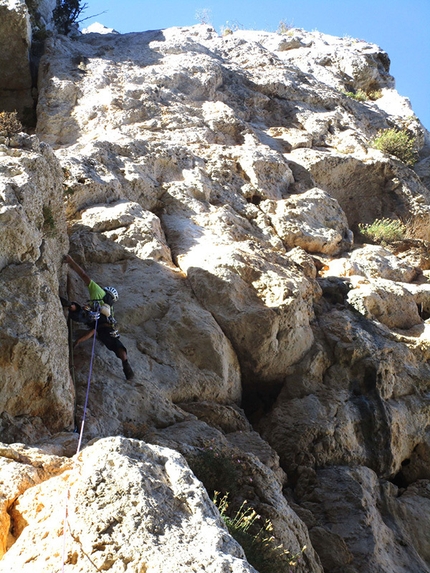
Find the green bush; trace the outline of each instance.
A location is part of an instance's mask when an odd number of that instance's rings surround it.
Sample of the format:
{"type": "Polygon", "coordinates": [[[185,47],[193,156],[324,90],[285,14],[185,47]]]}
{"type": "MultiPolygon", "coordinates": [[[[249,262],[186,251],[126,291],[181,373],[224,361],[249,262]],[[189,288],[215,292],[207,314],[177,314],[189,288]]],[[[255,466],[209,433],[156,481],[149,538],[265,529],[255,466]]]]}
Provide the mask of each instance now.
{"type": "Polygon", "coordinates": [[[43,231],[46,237],[51,237],[55,235],[56,226],[54,217],[51,206],[45,205],[43,208],[43,231]]]}
{"type": "Polygon", "coordinates": [[[373,100],[371,101],[376,101],[376,100],[381,98],[382,97],[382,93],[381,90],[372,90],[367,92],[368,99],[373,100]]]}
{"type": "Polygon", "coordinates": [[[402,221],[385,218],[381,219],[376,219],[372,224],[358,224],[359,231],[363,238],[373,243],[383,244],[401,240],[405,238],[406,228],[402,221]]]}
{"type": "Polygon", "coordinates": [[[356,92],[350,91],[344,91],[343,94],[357,101],[365,102],[369,100],[374,101],[382,97],[382,92],[378,90],[373,90],[366,92],[360,88],[356,92]]]}
{"type": "Polygon", "coordinates": [[[67,35],[71,32],[74,24],[77,23],[80,15],[88,6],[87,4],[81,5],[80,0],[56,0],[56,6],[53,11],[53,18],[56,29],[60,34],[67,35]]]}
{"type": "Polygon", "coordinates": [[[366,93],[362,90],[357,90],[356,92],[350,91],[344,91],[343,94],[357,101],[365,101],[368,99],[366,93]]]}
{"type": "MultiPolygon", "coordinates": [[[[290,568],[296,566],[301,554],[293,555],[280,544],[276,540],[273,534],[273,525],[270,520],[266,520],[261,526],[261,516],[244,501],[238,510],[231,514],[229,509],[228,492],[220,499],[219,492],[215,492],[213,501],[217,508],[232,537],[242,546],[248,561],[259,573],[283,573],[290,570],[290,568]]],[[[302,552],[306,549],[304,545],[302,552]]]]}
{"type": "Polygon", "coordinates": [[[417,154],[415,148],[415,137],[405,129],[400,130],[395,128],[378,131],[378,136],[371,142],[371,146],[387,154],[390,154],[395,156],[409,166],[413,166],[417,160],[417,154]]]}

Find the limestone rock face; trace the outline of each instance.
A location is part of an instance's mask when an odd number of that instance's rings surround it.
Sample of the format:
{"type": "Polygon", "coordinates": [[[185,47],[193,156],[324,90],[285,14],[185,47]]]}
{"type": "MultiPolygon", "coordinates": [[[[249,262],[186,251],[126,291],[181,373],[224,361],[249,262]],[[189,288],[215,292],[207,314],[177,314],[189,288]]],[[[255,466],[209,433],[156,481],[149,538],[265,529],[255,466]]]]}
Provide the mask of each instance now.
{"type": "MultiPolygon", "coordinates": [[[[429,375],[426,359],[428,348],[428,325],[418,325],[415,329],[397,331],[365,319],[359,313],[347,309],[337,301],[333,305],[325,295],[317,313],[316,343],[304,360],[288,370],[285,382],[271,411],[260,419],[258,427],[262,435],[280,455],[282,466],[292,478],[308,467],[336,464],[349,465],[353,462],[372,468],[379,476],[394,478],[409,458],[417,444],[422,443],[426,434],[427,400],[421,401],[418,389],[427,387],[429,375]]],[[[392,307],[398,306],[398,299],[392,307]]]]}
{"type": "Polygon", "coordinates": [[[29,53],[31,41],[31,34],[30,19],[25,0],[1,0],[0,5],[0,109],[7,111],[18,110],[21,115],[25,107],[32,109],[33,101],[31,94],[32,83],[30,69],[29,53]]]}
{"type": "Polygon", "coordinates": [[[0,449],[0,462],[2,481],[0,496],[1,501],[0,516],[0,559],[15,541],[13,536],[10,511],[17,498],[30,488],[63,471],[71,465],[69,459],[56,456],[49,456],[40,450],[19,444],[8,446],[1,444],[0,449]]]}
{"type": "Polygon", "coordinates": [[[291,248],[299,246],[309,253],[319,253],[335,255],[347,250],[352,246],[353,236],[349,229],[346,217],[336,200],[326,193],[318,189],[313,189],[298,195],[294,195],[286,200],[274,202],[264,202],[261,207],[268,215],[278,235],[287,246],[291,248]]]}
{"type": "Polygon", "coordinates": [[[32,27],[45,29],[46,30],[53,30],[53,24],[52,13],[56,5],[56,0],[32,0],[27,2],[30,15],[32,19],[32,27]]]}
{"type": "Polygon", "coordinates": [[[429,480],[423,480],[401,492],[396,486],[388,482],[379,482],[374,472],[365,467],[350,468],[342,467],[325,468],[313,474],[304,474],[301,480],[306,483],[306,492],[301,498],[301,505],[305,508],[311,508],[316,521],[310,529],[311,538],[321,557],[324,567],[334,572],[347,571],[351,573],[358,571],[371,572],[376,570],[397,572],[412,571],[429,571],[428,548],[428,540],[422,528],[415,525],[405,526],[411,516],[414,524],[419,522],[425,527],[428,521],[427,513],[429,505],[429,480]],[[354,559],[342,541],[346,540],[348,547],[353,549],[354,559]],[[405,548],[403,552],[398,551],[399,544],[405,548]],[[362,525],[365,521],[368,525],[363,532],[362,525]],[[370,550],[374,545],[378,547],[378,551],[370,550]]]}
{"type": "Polygon", "coordinates": [[[2,374],[1,410],[2,441],[13,441],[25,437],[31,441],[40,437],[40,432],[58,431],[71,426],[73,413],[73,388],[69,370],[67,346],[67,329],[58,299],[59,284],[62,279],[61,258],[68,248],[68,242],[62,197],[62,171],[50,148],[34,139],[27,141],[30,149],[1,149],[0,154],[1,177],[0,188],[0,221],[2,228],[2,238],[0,248],[0,296],[2,303],[0,311],[1,331],[0,357],[2,374]]]}
{"type": "Polygon", "coordinates": [[[430,185],[430,158],[427,157],[416,164],[414,168],[415,171],[419,176],[421,180],[429,189],[430,185]]]}
{"type": "MultiPolygon", "coordinates": [[[[311,182],[305,182],[304,187],[308,187],[312,184],[326,191],[339,202],[340,207],[344,210],[350,227],[355,231],[358,223],[370,223],[380,217],[409,219],[415,228],[414,237],[426,240],[430,239],[426,228],[430,195],[427,188],[411,169],[407,169],[401,163],[390,160],[380,152],[366,147],[363,154],[362,146],[352,143],[348,149],[344,147],[338,152],[328,154],[318,149],[296,149],[291,151],[290,159],[305,169],[311,182]]],[[[359,137],[360,131],[354,130],[354,138],[359,137]]],[[[342,137],[343,146],[347,141],[342,137]]]]}
{"type": "Polygon", "coordinates": [[[245,560],[242,548],[230,536],[201,484],[193,475],[182,457],[178,453],[168,449],[122,438],[109,438],[97,442],[82,452],[68,471],[27,489],[10,511],[17,539],[0,562],[0,571],[11,573],[27,571],[45,573],[57,571],[62,567],[63,543],[65,543],[65,566],[89,572],[95,569],[119,571],[125,568],[135,571],[150,571],[163,573],[194,569],[216,572],[228,571],[242,573],[255,571],[245,560]],[[66,533],[64,533],[64,516],[67,503],[66,533]]]}
{"type": "Polygon", "coordinates": [[[368,285],[361,285],[352,291],[348,296],[348,302],[362,314],[369,318],[375,318],[390,328],[395,328],[407,330],[422,322],[418,312],[418,308],[414,298],[405,287],[392,281],[388,281],[380,279],[373,281],[368,285]]]}
{"type": "MultiPolygon", "coordinates": [[[[85,553],[99,569],[171,570],[252,571],[221,525],[215,510],[177,452],[181,452],[208,491],[230,492],[234,509],[245,500],[272,522],[275,539],[299,558],[297,573],[407,572],[429,570],[428,542],[414,520],[425,520],[430,453],[429,425],[430,337],[429,237],[430,193],[427,180],[428,136],[408,104],[394,89],[387,54],[376,45],[297,30],[284,34],[240,31],[221,37],[207,25],[120,35],[88,33],[73,39],[51,36],[39,69],[38,148],[20,142],[1,149],[2,220],[5,230],[0,252],[2,343],[0,354],[5,373],[2,440],[39,444],[45,453],[70,456],[73,442],[53,433],[82,423],[88,380],[90,384],[83,440],[121,435],[147,442],[110,438],[86,447],[69,472],[50,479],[32,470],[27,474],[39,484],[29,488],[25,470],[4,498],[1,572],[14,563],[58,571],[62,529],[58,501],[70,485],[70,547],[67,566],[91,567],[85,553]],[[100,286],[113,285],[120,293],[113,310],[135,377],[126,381],[119,359],[99,342],[83,342],[70,353],[70,364],[76,390],[76,409],[69,374],[66,316],[58,303],[58,293],[82,304],[89,297],[85,285],[75,273],[61,268],[61,259],[67,250],[100,286]],[[406,128],[415,134],[420,161],[415,170],[370,146],[379,129],[406,128]],[[406,239],[387,246],[353,244],[360,225],[385,217],[407,222],[406,239]],[[357,102],[344,93],[360,89],[381,98],[357,102]]],[[[87,330],[75,323],[70,333],[73,341],[87,330]]]]}
{"type": "MultiPolygon", "coordinates": [[[[317,573],[322,571],[321,564],[311,545],[309,537],[302,521],[286,502],[282,489],[286,482],[286,475],[279,466],[279,457],[256,432],[237,430],[231,425],[224,436],[214,428],[199,420],[181,423],[149,433],[148,439],[152,442],[178,450],[185,456],[191,468],[209,490],[224,491],[229,482],[229,502],[235,507],[240,507],[244,502],[254,509],[264,520],[269,519],[272,525],[272,533],[280,544],[293,555],[300,556],[295,570],[299,573],[309,571],[317,573]],[[302,554],[301,550],[305,545],[307,549],[302,554]]],[[[278,561],[273,565],[285,567],[289,565],[278,561]]],[[[242,427],[237,416],[236,428],[242,427]]]]}

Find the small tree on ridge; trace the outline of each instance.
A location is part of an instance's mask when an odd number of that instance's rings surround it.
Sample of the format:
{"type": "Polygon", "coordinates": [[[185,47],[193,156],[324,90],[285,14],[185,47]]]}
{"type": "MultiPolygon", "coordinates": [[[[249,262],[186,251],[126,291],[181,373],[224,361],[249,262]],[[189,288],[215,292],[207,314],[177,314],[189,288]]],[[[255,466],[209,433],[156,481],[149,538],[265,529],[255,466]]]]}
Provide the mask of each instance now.
{"type": "Polygon", "coordinates": [[[80,0],[57,0],[56,5],[53,11],[53,18],[57,31],[61,34],[67,35],[71,32],[73,25],[77,22],[80,15],[88,6],[86,3],[81,5],[80,0]]]}

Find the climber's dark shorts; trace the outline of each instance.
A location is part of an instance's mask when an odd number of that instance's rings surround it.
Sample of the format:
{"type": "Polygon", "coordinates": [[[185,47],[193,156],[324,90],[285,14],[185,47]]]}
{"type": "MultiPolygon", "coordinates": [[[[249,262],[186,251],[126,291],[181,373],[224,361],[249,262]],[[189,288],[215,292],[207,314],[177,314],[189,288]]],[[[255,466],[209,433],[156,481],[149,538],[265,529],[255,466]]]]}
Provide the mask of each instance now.
{"type": "Polygon", "coordinates": [[[123,350],[127,352],[126,347],[122,343],[119,338],[116,338],[110,335],[111,329],[109,328],[99,328],[97,332],[98,337],[101,342],[110,350],[117,354],[118,351],[123,350]]]}

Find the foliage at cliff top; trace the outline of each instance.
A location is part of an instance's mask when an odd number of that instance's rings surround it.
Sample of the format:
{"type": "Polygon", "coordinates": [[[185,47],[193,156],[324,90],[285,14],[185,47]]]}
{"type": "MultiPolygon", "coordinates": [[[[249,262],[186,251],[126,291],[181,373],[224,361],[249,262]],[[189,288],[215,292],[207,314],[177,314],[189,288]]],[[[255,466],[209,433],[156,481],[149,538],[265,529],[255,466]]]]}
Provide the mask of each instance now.
{"type": "Polygon", "coordinates": [[[57,31],[61,34],[67,35],[73,30],[73,25],[77,23],[80,15],[88,6],[87,3],[81,4],[80,0],[57,0],[57,4],[53,11],[53,18],[57,31]]]}

